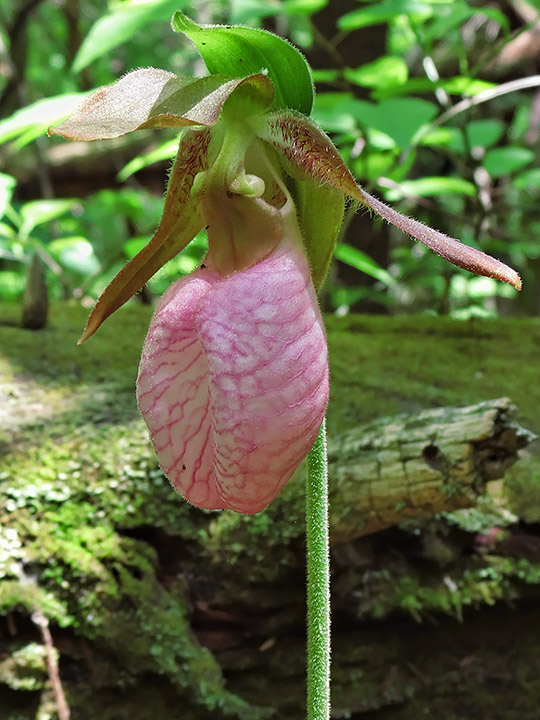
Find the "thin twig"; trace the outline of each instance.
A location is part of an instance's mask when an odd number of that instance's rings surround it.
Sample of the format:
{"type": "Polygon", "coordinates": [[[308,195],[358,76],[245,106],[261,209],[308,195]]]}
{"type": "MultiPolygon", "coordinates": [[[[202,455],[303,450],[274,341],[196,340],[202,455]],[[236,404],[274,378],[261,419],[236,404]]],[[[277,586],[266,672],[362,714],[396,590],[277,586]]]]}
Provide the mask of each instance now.
{"type": "Polygon", "coordinates": [[[59,720],[70,720],[70,710],[65,697],[60,677],[57,658],[52,636],[50,632],[48,619],[39,609],[35,609],[31,618],[34,624],[38,627],[42,637],[50,683],[52,687],[58,713],[59,720]]]}
{"type": "Polygon", "coordinates": [[[504,83],[496,87],[483,91],[472,97],[463,100],[444,112],[427,127],[427,130],[434,126],[442,125],[450,119],[463,112],[473,107],[509,93],[540,86],[540,75],[533,75],[504,83]]]}

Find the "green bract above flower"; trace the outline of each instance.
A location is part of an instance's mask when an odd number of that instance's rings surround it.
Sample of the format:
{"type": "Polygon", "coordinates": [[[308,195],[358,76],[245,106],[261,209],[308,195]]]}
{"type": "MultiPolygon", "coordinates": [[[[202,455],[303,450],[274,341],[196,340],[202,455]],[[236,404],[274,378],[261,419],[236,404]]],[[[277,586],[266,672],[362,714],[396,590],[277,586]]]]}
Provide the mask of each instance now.
{"type": "Polygon", "coordinates": [[[303,55],[284,39],[267,31],[241,26],[199,26],[180,12],[176,12],[172,20],[172,26],[175,31],[184,33],[192,40],[203,58],[209,72],[238,77],[250,74],[264,73],[270,78],[275,90],[274,109],[294,109],[308,116],[312,111],[314,95],[313,82],[310,69],[303,55]]]}
{"type": "MultiPolygon", "coordinates": [[[[346,196],[359,202],[459,267],[507,282],[520,290],[522,282],[516,272],[499,261],[390,208],[358,186],[329,137],[308,117],[314,96],[311,75],[305,59],[293,46],[275,35],[249,27],[199,26],[178,12],[173,19],[173,28],[187,34],[199,49],[212,75],[197,79],[183,78],[162,70],[150,68],[132,71],[112,85],[96,90],[65,123],[49,131],[75,141],[114,138],[139,129],[163,127],[186,127],[169,180],[162,219],[153,239],[110,283],[94,308],[81,341],[91,336],[105,319],[131,297],[155,272],[184,248],[206,223],[209,212],[222,230],[235,221],[238,206],[226,199],[260,198],[268,212],[282,208],[289,198],[293,201],[315,288],[319,289],[325,278],[342,220],[346,196]],[[217,204],[208,205],[208,197],[221,198],[217,204]]],[[[247,268],[271,250],[268,239],[255,232],[235,244],[219,271],[224,275],[247,268]]]]}

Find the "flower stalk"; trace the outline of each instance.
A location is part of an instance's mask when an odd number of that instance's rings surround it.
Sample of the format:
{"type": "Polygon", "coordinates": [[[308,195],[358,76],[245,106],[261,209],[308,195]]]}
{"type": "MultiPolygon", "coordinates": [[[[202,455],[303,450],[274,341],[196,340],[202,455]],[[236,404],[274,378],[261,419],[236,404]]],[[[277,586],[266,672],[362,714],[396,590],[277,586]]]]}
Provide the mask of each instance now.
{"type": "Polygon", "coordinates": [[[324,419],[317,438],[308,456],[306,492],[306,543],[307,565],[307,720],[327,720],[330,716],[330,577],[329,552],[328,503],[328,472],[326,430],[326,423],[324,419]]]}

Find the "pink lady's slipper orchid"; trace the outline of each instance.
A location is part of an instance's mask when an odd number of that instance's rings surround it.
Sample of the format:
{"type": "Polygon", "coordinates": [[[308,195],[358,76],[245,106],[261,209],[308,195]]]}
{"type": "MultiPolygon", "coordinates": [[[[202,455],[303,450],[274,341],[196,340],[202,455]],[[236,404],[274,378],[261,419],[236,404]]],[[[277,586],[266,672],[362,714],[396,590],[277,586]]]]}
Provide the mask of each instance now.
{"type": "Polygon", "coordinates": [[[345,196],[363,204],[460,267],[509,282],[519,289],[520,277],[504,264],[393,210],[358,187],[329,138],[307,116],[311,109],[312,89],[308,67],[301,55],[283,40],[262,31],[235,27],[199,27],[177,12],[172,23],[196,43],[210,70],[221,73],[194,80],[151,68],[133,71],[111,86],[95,91],[55,133],[77,140],[106,139],[139,129],[158,127],[185,127],[168,186],[162,220],[153,239],[113,280],[94,307],[81,341],[91,336],[102,322],[134,294],[163,264],[180,252],[204,226],[208,231],[208,256],[196,271],[171,286],[157,305],[144,346],[137,384],[138,401],[162,467],[176,489],[193,504],[207,509],[228,508],[245,513],[259,512],[277,495],[312,446],[325,413],[328,397],[328,363],[325,333],[315,294],[325,277],[342,218],[345,196]]]}
{"type": "Polygon", "coordinates": [[[174,284],[164,295],[155,312],[143,350],[137,385],[138,403],[149,428],[162,467],[177,490],[191,503],[204,508],[228,508],[245,513],[259,512],[275,497],[312,446],[325,413],[328,397],[328,361],[325,333],[292,198],[261,152],[258,175],[238,175],[227,182],[227,174],[215,169],[203,171],[195,179],[196,192],[207,227],[210,249],[202,267],[174,284]]]}

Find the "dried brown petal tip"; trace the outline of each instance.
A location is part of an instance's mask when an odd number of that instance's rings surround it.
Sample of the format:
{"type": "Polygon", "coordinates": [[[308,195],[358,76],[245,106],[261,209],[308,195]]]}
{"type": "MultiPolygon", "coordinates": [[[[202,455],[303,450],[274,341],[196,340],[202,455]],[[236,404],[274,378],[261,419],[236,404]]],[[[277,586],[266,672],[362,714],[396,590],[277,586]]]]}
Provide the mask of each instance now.
{"type": "Polygon", "coordinates": [[[511,269],[510,270],[510,271],[512,278],[505,281],[509,283],[518,291],[522,290],[522,282],[521,278],[518,273],[517,273],[511,269]]]}

